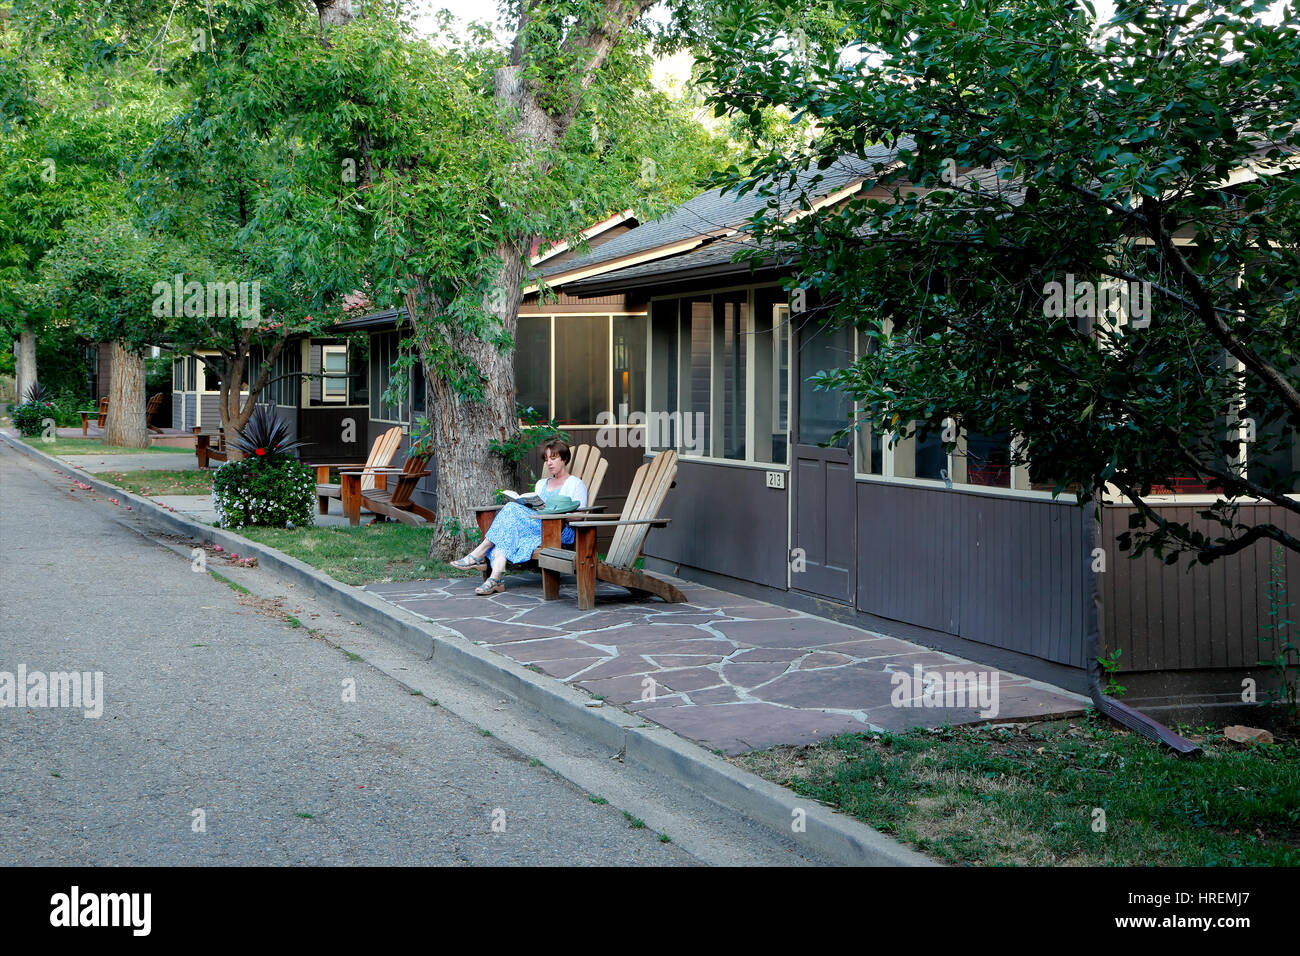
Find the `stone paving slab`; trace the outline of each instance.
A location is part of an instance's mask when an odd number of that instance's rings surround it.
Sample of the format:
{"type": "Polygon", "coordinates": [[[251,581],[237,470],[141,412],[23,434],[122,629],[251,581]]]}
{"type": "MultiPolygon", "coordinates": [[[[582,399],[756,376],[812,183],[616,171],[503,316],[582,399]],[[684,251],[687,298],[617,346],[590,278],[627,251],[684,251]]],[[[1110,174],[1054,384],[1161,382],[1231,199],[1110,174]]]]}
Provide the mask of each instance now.
{"type": "Polygon", "coordinates": [[[595,611],[578,610],[572,578],[565,579],[558,602],[544,602],[538,573],[509,574],[506,592],[484,597],[472,595],[478,580],[464,578],[368,585],[370,592],[503,655],[591,693],[714,750],[735,754],[782,744],[805,745],[848,731],[895,730],[997,720],[1029,719],[1081,710],[1087,698],[1034,680],[885,635],[693,583],[670,579],[688,596],[685,604],[630,600],[625,589],[599,582],[595,611]],[[969,674],[976,682],[968,688],[956,684],[969,674]]]}

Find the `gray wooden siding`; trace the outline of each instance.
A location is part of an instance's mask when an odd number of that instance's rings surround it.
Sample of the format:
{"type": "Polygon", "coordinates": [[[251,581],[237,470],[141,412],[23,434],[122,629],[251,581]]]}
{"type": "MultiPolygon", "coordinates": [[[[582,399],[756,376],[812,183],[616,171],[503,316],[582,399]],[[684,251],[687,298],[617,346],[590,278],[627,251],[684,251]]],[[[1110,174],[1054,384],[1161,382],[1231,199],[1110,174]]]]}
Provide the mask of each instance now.
{"type": "MultiPolygon", "coordinates": [[[[1118,549],[1115,538],[1126,530],[1133,508],[1110,504],[1104,508],[1102,532],[1097,543],[1107,551],[1107,573],[1101,576],[1104,638],[1108,648],[1121,648],[1122,670],[1201,670],[1255,666],[1264,646],[1259,640],[1270,623],[1268,591],[1274,543],[1261,541],[1249,549],[1207,565],[1190,564],[1185,557],[1171,567],[1148,553],[1134,560],[1118,549]]],[[[1270,522],[1300,536],[1300,517],[1274,505],[1242,505],[1237,518],[1247,524],[1270,522]]],[[[1164,515],[1217,537],[1215,526],[1196,515],[1204,506],[1170,504],[1154,506],[1164,515]]],[[[1284,551],[1284,577],[1288,586],[1288,599],[1300,607],[1300,555],[1284,551]]],[[[1300,618],[1293,606],[1290,617],[1300,618]]]]}
{"type": "Polygon", "coordinates": [[[668,492],[661,514],[673,522],[666,528],[650,530],[643,553],[674,564],[681,564],[785,590],[787,583],[788,541],[787,527],[788,491],[766,488],[764,469],[681,460],[674,488],[668,492]]]}
{"type": "Polygon", "coordinates": [[[1085,640],[1084,609],[1085,557],[1084,512],[1074,505],[874,482],[858,482],[858,609],[879,616],[941,631],[963,638],[1080,668],[1084,663],[1085,640]]]}
{"type": "Polygon", "coordinates": [[[184,396],[180,393],[172,392],[172,417],[173,427],[187,431],[191,429],[192,423],[187,422],[185,418],[185,403],[184,396]]]}
{"type": "Polygon", "coordinates": [[[632,294],[613,294],[601,296],[584,297],[562,292],[554,299],[549,299],[545,302],[540,302],[537,294],[533,293],[526,297],[519,310],[519,314],[553,314],[578,312],[591,313],[609,312],[615,314],[628,311],[637,312],[645,311],[646,307],[644,299],[632,294]]]}
{"type": "MultiPolygon", "coordinates": [[[[275,416],[279,420],[285,424],[289,431],[289,440],[298,440],[298,412],[297,408],[276,405],[267,403],[266,405],[275,416]]],[[[299,453],[304,457],[308,457],[309,448],[305,448],[299,453]]],[[[364,424],[359,424],[359,430],[364,428],[364,424]]]]}
{"type": "Polygon", "coordinates": [[[205,430],[214,430],[221,426],[220,408],[220,396],[216,393],[206,393],[201,396],[202,400],[202,424],[205,430]]]}
{"type": "Polygon", "coordinates": [[[196,408],[197,396],[193,393],[187,393],[184,397],[185,407],[184,411],[185,417],[185,429],[190,430],[198,424],[196,413],[196,408]]]}

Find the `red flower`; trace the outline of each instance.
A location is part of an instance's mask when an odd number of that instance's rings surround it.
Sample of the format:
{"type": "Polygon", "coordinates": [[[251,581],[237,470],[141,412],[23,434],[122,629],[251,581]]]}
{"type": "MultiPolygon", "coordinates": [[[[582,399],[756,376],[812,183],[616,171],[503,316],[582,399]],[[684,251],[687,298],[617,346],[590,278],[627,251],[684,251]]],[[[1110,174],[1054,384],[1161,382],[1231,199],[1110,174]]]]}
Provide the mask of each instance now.
{"type": "Polygon", "coordinates": [[[259,456],[263,456],[267,453],[265,448],[257,448],[254,453],[259,456]]]}

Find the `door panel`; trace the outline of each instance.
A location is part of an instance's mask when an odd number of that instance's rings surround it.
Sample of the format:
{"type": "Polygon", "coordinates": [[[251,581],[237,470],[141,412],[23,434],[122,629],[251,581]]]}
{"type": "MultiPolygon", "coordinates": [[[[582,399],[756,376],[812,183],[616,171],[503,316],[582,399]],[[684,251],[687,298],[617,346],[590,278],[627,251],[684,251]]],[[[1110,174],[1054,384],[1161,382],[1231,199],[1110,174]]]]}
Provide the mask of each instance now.
{"type": "Polygon", "coordinates": [[[847,424],[852,405],[845,393],[818,391],[806,379],[819,371],[844,367],[853,361],[851,329],[828,331],[806,321],[798,335],[796,408],[794,422],[796,435],[792,455],[793,511],[791,587],[852,605],[856,588],[856,508],[851,444],[848,435],[827,448],[819,445],[830,440],[835,431],[847,424]]]}

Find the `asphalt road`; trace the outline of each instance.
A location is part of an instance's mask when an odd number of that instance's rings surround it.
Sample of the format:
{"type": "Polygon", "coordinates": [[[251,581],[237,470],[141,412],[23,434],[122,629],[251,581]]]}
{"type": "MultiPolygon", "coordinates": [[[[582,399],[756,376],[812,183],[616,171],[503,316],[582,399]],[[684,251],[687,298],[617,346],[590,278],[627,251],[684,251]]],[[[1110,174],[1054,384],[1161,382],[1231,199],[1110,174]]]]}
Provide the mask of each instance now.
{"type": "Polygon", "coordinates": [[[356,660],[205,573],[194,573],[188,560],[131,530],[132,515],[0,444],[0,863],[106,865],[422,864],[427,865],[667,865],[699,862],[674,843],[661,842],[652,828],[633,828],[614,805],[597,805],[572,784],[373,667],[356,660]],[[16,675],[21,664],[28,672],[103,672],[102,716],[85,718],[83,709],[4,705],[4,672],[16,675]]]}

